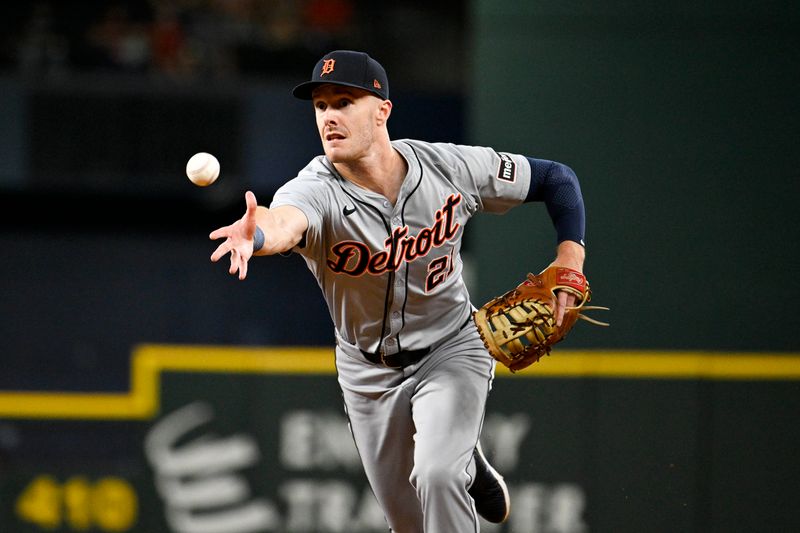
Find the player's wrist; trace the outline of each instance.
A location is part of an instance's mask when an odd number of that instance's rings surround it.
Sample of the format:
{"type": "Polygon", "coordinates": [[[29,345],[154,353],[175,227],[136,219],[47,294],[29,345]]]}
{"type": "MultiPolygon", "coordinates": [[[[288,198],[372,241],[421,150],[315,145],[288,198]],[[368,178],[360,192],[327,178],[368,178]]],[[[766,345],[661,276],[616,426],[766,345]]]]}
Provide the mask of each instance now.
{"type": "Polygon", "coordinates": [[[557,248],[556,258],[552,264],[555,265],[570,268],[582,272],[585,259],[585,248],[575,241],[562,241],[557,248]]]}
{"type": "Polygon", "coordinates": [[[257,252],[262,249],[265,243],[265,236],[263,230],[256,224],[253,241],[253,253],[257,252]]]}

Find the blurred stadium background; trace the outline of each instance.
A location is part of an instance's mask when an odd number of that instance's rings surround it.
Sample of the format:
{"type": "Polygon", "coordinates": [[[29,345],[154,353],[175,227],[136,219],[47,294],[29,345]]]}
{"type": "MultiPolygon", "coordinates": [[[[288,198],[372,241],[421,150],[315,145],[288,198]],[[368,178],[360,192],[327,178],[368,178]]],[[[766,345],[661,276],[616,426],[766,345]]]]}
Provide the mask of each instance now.
{"type": "MultiPolygon", "coordinates": [[[[518,2],[507,0],[365,2],[361,0],[213,0],[38,2],[5,2],[0,9],[0,313],[0,533],[98,531],[201,533],[384,531],[347,433],[332,367],[332,326],[315,282],[298,257],[259,259],[243,284],[209,261],[208,232],[241,216],[248,187],[266,204],[277,187],[320,151],[310,108],[288,95],[325,51],[340,48],[364,49],[387,66],[394,108],[391,136],[477,144],[565,162],[578,172],[587,204],[587,271],[598,304],[610,306],[611,329],[577,327],[558,353],[522,376],[499,375],[487,414],[485,445],[512,485],[515,510],[509,523],[486,531],[561,533],[610,532],[779,532],[800,530],[796,417],[800,409],[799,252],[800,8],[796,2],[518,2]],[[185,160],[199,150],[217,154],[223,166],[220,181],[206,190],[193,187],[184,176],[185,160]]],[[[474,303],[480,304],[551,261],[554,245],[545,210],[530,205],[502,217],[478,216],[470,225],[465,253],[474,303]]]]}

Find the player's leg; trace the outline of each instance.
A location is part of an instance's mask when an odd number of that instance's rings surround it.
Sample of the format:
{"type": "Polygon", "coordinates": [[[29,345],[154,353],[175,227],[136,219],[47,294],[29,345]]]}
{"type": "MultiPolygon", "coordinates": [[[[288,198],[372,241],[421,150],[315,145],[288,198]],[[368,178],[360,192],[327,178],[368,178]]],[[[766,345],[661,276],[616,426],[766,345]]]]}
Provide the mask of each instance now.
{"type": "Polygon", "coordinates": [[[467,491],[473,483],[476,472],[474,451],[478,442],[487,398],[493,377],[494,362],[486,352],[474,328],[465,328],[456,336],[435,349],[427,358],[414,377],[417,381],[412,402],[413,417],[416,430],[414,465],[412,480],[425,512],[425,531],[448,531],[471,532],[478,531],[478,519],[473,500],[467,491]]]}
{"type": "Polygon", "coordinates": [[[413,464],[413,421],[411,417],[410,394],[404,387],[404,377],[402,372],[376,367],[348,357],[337,348],[337,368],[350,427],[369,483],[392,531],[398,533],[419,533],[423,531],[422,510],[417,494],[409,481],[413,464]]]}

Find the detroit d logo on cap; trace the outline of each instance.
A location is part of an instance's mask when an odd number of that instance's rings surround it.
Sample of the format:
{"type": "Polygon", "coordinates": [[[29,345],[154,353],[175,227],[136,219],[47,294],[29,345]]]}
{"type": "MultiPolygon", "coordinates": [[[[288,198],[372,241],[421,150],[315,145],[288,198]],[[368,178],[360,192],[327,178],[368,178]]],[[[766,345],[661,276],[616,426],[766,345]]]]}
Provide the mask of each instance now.
{"type": "Polygon", "coordinates": [[[328,59],[323,62],[321,73],[320,76],[328,74],[334,71],[334,67],[336,60],[334,59],[328,59]]]}

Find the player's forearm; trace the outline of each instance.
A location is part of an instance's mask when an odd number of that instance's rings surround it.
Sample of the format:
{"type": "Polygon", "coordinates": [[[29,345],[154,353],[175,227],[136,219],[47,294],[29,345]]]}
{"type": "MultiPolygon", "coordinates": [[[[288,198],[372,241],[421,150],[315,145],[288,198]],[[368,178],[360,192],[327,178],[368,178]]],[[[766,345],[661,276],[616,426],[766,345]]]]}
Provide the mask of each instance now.
{"type": "Polygon", "coordinates": [[[281,208],[271,210],[259,205],[256,214],[256,226],[261,230],[263,237],[263,244],[259,243],[260,238],[257,234],[254,244],[254,255],[271,255],[289,251],[300,242],[305,231],[304,218],[300,219],[297,213],[281,208]]]}
{"type": "Polygon", "coordinates": [[[544,202],[557,234],[557,243],[569,240],[583,244],[585,229],[585,209],[579,182],[575,172],[569,167],[561,163],[528,157],[531,169],[531,185],[526,201],[540,201],[544,202]]]}

